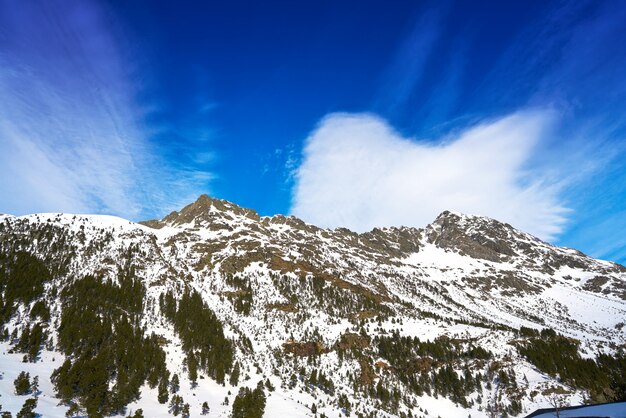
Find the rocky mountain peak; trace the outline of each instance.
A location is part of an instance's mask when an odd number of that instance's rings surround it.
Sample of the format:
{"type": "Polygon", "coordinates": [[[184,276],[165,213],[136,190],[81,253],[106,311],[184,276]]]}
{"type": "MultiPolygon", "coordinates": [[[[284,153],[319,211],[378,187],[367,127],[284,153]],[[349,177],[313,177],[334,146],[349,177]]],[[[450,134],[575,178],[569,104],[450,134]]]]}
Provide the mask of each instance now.
{"type": "Polygon", "coordinates": [[[186,206],[179,211],[173,211],[161,220],[154,220],[139,222],[147,226],[155,228],[160,228],[167,224],[177,226],[185,224],[198,224],[212,223],[217,221],[230,220],[241,217],[256,221],[260,221],[260,217],[257,212],[251,209],[243,208],[229,201],[215,198],[202,194],[196,201],[186,206]]]}
{"type": "Polygon", "coordinates": [[[442,248],[453,249],[464,255],[492,261],[505,261],[509,258],[520,254],[518,243],[532,241],[540,243],[539,239],[517,230],[510,225],[487,217],[467,215],[448,211],[444,211],[429,225],[425,229],[425,234],[428,241],[442,248]]]}

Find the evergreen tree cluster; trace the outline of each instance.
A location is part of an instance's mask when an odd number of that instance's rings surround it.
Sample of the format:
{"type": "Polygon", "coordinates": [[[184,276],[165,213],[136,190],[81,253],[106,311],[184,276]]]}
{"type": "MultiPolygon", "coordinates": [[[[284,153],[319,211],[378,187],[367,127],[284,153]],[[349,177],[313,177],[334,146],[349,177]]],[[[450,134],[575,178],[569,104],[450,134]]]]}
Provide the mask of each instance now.
{"type": "Polygon", "coordinates": [[[263,382],[260,380],[257,386],[254,390],[246,387],[241,388],[232,405],[232,418],[262,418],[263,416],[266,404],[266,398],[263,387],[263,382]]]}
{"type": "Polygon", "coordinates": [[[175,329],[182,341],[184,350],[187,356],[187,364],[195,364],[199,369],[204,371],[219,383],[224,383],[226,374],[230,372],[233,366],[233,359],[234,351],[232,342],[225,337],[222,324],[214,313],[203,300],[200,294],[194,291],[187,291],[183,294],[180,301],[176,300],[172,292],[161,295],[160,300],[161,309],[164,314],[173,324],[175,329]]]}
{"type": "Polygon", "coordinates": [[[62,293],[63,308],[58,333],[58,346],[67,357],[62,366],[54,371],[52,378],[58,396],[69,404],[76,398],[88,415],[95,417],[120,413],[126,405],[139,397],[139,389],[146,380],[151,387],[156,387],[161,379],[167,378],[165,355],[155,335],[145,336],[140,324],[145,289],[131,267],[126,267],[119,275],[117,282],[87,276],[64,289],[62,293]]]}
{"type": "Polygon", "coordinates": [[[314,368],[311,372],[310,375],[306,381],[308,384],[321,389],[328,394],[333,395],[335,391],[335,386],[333,382],[322,370],[318,370],[314,368]]]}
{"type": "Polygon", "coordinates": [[[622,350],[618,351],[615,355],[599,354],[596,359],[582,358],[578,351],[580,341],[562,336],[550,329],[530,334],[534,336],[516,344],[519,352],[540,370],[554,377],[559,376],[563,382],[575,388],[589,390],[592,400],[599,402],[626,400],[626,353],[622,350]]]}
{"type": "Polygon", "coordinates": [[[19,341],[12,350],[16,352],[25,353],[28,361],[33,362],[36,360],[40,350],[47,337],[47,333],[46,332],[40,323],[37,323],[31,328],[28,323],[22,332],[19,341]]]}
{"type": "MultiPolygon", "coordinates": [[[[472,374],[469,367],[470,362],[492,359],[492,354],[483,348],[445,337],[441,337],[431,341],[422,341],[416,337],[401,336],[397,331],[388,336],[374,336],[374,343],[378,356],[388,361],[399,380],[414,393],[420,396],[425,393],[429,395],[441,395],[465,407],[469,406],[466,397],[473,392],[482,390],[483,377],[480,373],[472,374]],[[462,373],[458,373],[453,366],[463,365],[462,373]]],[[[377,388],[370,388],[370,395],[379,399],[385,403],[393,400],[396,404],[399,399],[399,394],[395,394],[384,387],[379,379],[377,388]]]]}
{"type": "Polygon", "coordinates": [[[190,412],[190,405],[184,402],[182,396],[177,394],[173,395],[169,405],[169,411],[172,415],[176,416],[180,415],[184,418],[189,418],[190,412]]]}
{"type": "Polygon", "coordinates": [[[0,253],[0,325],[6,323],[16,311],[16,303],[20,302],[24,304],[29,304],[34,300],[42,296],[44,289],[44,284],[50,281],[52,277],[49,271],[44,263],[32,254],[21,251],[7,254],[0,253]]]}
{"type": "Polygon", "coordinates": [[[44,300],[39,300],[34,303],[30,311],[29,315],[31,319],[38,319],[46,323],[50,321],[50,311],[48,306],[44,300]]]}
{"type": "Polygon", "coordinates": [[[325,278],[319,276],[305,277],[296,280],[286,275],[270,274],[273,283],[284,298],[294,305],[300,303],[311,307],[320,309],[332,316],[339,317],[351,317],[359,312],[368,311],[376,312],[380,317],[392,314],[391,309],[380,301],[374,294],[358,286],[344,282],[339,278],[335,278],[336,284],[329,284],[325,278]]]}
{"type": "Polygon", "coordinates": [[[453,340],[446,337],[440,337],[432,341],[421,341],[418,337],[401,336],[397,330],[389,336],[374,336],[374,344],[378,350],[379,355],[398,367],[409,368],[411,367],[410,363],[416,358],[421,357],[426,357],[443,362],[449,362],[457,360],[487,360],[491,358],[493,354],[483,348],[470,344],[464,344],[458,340],[453,340]]]}
{"type": "Polygon", "coordinates": [[[39,415],[34,412],[38,402],[37,398],[28,398],[24,403],[20,411],[16,414],[16,418],[35,418],[39,415]]]}
{"type": "Polygon", "coordinates": [[[31,387],[30,374],[27,372],[21,371],[14,381],[15,394],[21,396],[30,394],[32,392],[31,387]]]}
{"type": "Polygon", "coordinates": [[[38,255],[53,277],[63,276],[67,274],[69,266],[76,256],[77,252],[77,241],[81,244],[83,253],[88,257],[101,251],[113,242],[113,235],[111,231],[103,228],[92,230],[92,239],[88,240],[82,224],[78,231],[59,225],[60,218],[57,217],[46,222],[32,222],[27,219],[14,220],[10,222],[0,223],[0,253],[9,254],[15,254],[33,249],[38,255]]]}
{"type": "Polygon", "coordinates": [[[229,292],[228,296],[233,304],[235,311],[244,315],[249,315],[253,302],[253,294],[251,284],[249,279],[239,277],[238,275],[227,275],[225,279],[225,283],[230,286],[234,287],[238,290],[235,292],[229,292]]]}

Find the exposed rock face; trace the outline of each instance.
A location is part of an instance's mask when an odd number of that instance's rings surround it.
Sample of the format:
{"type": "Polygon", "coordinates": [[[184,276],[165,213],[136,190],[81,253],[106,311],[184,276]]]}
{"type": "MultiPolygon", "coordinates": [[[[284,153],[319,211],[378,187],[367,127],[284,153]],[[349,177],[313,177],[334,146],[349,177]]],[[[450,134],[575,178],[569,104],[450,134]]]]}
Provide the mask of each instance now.
{"type": "Polygon", "coordinates": [[[371,340],[369,337],[361,335],[354,333],[344,333],[335,345],[335,349],[346,350],[353,349],[362,350],[369,347],[371,340]]]}
{"type": "Polygon", "coordinates": [[[195,202],[186,206],[179,212],[175,211],[166,216],[162,222],[177,225],[187,224],[204,220],[213,221],[221,219],[226,219],[230,220],[238,216],[242,216],[257,221],[261,220],[258,213],[251,209],[246,209],[224,200],[215,199],[205,195],[201,195],[195,202]]]}
{"type": "Polygon", "coordinates": [[[481,218],[479,222],[469,222],[460,215],[446,211],[437,217],[435,221],[426,228],[427,241],[439,247],[453,249],[464,255],[474,258],[479,258],[491,261],[505,261],[517,254],[512,247],[510,232],[514,229],[509,225],[491,219],[481,218]]]}
{"type": "Polygon", "coordinates": [[[296,356],[303,357],[308,357],[324,353],[328,351],[326,347],[320,342],[304,342],[288,341],[283,344],[284,350],[289,353],[295,354],[296,356]]]}

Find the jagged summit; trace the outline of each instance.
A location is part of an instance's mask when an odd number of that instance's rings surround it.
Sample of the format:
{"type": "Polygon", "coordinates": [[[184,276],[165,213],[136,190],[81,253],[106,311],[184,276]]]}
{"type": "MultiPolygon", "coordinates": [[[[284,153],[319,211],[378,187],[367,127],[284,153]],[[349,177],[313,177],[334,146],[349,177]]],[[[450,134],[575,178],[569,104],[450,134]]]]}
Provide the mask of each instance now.
{"type": "Polygon", "coordinates": [[[537,238],[517,230],[510,225],[487,217],[466,215],[454,212],[444,211],[429,225],[425,229],[425,233],[429,242],[443,248],[451,248],[475,258],[480,258],[492,261],[503,261],[520,254],[516,244],[523,241],[538,244],[543,243],[537,238]]]}
{"type": "Polygon", "coordinates": [[[166,225],[178,225],[208,222],[212,222],[219,218],[233,219],[235,217],[242,216],[259,222],[260,218],[257,212],[251,209],[243,208],[229,201],[215,198],[202,193],[195,202],[189,204],[179,211],[173,211],[161,220],[151,220],[139,222],[142,224],[154,228],[161,228],[166,225]]]}
{"type": "MultiPolygon", "coordinates": [[[[227,200],[211,197],[206,194],[201,194],[196,201],[189,204],[179,211],[173,211],[162,219],[142,221],[139,223],[153,227],[161,227],[166,224],[179,225],[193,223],[196,219],[203,220],[211,219],[217,216],[242,216],[260,222],[266,218],[273,223],[288,223],[302,226],[309,225],[317,229],[321,229],[309,224],[292,215],[285,215],[279,214],[267,217],[262,217],[253,209],[245,208],[227,200]]],[[[472,223],[488,223],[502,225],[512,229],[510,225],[501,223],[491,218],[473,215],[467,215],[457,212],[445,210],[428,226],[455,224],[461,226],[472,223]]],[[[390,226],[386,227],[376,227],[371,231],[362,234],[358,234],[345,227],[338,227],[333,229],[349,234],[355,234],[359,235],[389,231],[408,230],[418,231],[423,228],[403,226],[390,226]]]]}

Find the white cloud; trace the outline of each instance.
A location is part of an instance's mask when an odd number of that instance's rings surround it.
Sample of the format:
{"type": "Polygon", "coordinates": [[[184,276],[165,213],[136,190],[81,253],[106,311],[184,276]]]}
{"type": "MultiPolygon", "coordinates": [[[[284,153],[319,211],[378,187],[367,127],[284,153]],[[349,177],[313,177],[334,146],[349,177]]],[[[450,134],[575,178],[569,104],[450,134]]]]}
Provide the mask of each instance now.
{"type": "Polygon", "coordinates": [[[517,227],[549,241],[562,231],[566,210],[559,201],[557,187],[547,183],[536,170],[530,170],[529,165],[533,152],[544,135],[548,135],[554,116],[551,111],[526,111],[472,127],[452,138],[446,138],[436,143],[404,138],[381,119],[372,114],[332,114],[323,119],[306,141],[302,163],[296,174],[291,213],[309,222],[326,227],[346,226],[357,231],[365,231],[377,226],[425,226],[445,209],[486,216],[510,223],[517,227]]]}

